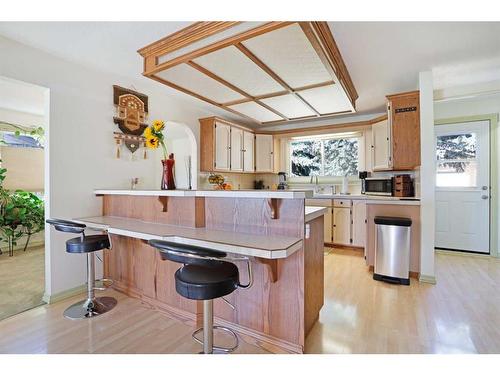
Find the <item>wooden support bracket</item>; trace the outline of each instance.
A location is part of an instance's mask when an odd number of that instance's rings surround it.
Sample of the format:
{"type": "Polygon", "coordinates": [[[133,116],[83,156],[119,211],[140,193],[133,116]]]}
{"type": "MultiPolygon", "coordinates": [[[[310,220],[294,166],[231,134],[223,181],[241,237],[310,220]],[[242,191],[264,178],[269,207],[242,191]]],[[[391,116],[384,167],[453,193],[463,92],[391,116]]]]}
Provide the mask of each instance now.
{"type": "Polygon", "coordinates": [[[163,206],[162,211],[163,212],[168,212],[168,197],[166,196],[159,196],[158,199],[163,206]]]}
{"type": "Polygon", "coordinates": [[[265,265],[268,270],[272,283],[275,283],[278,279],[278,261],[277,259],[273,259],[259,258],[254,258],[260,263],[264,265],[265,265]]]}
{"type": "Polygon", "coordinates": [[[267,201],[270,209],[271,215],[271,219],[278,219],[279,217],[279,211],[278,209],[279,205],[278,200],[280,199],[274,198],[268,198],[267,201]]]}

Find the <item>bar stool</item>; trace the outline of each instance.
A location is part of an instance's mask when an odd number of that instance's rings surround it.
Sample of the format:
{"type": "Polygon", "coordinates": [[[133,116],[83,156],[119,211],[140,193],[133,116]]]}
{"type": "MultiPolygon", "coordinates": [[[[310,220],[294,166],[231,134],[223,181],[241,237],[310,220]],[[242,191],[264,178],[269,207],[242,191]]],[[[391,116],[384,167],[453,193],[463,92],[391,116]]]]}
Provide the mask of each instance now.
{"type": "Polygon", "coordinates": [[[203,345],[203,354],[210,354],[216,351],[227,353],[234,351],[239,345],[238,337],[234,331],[224,326],[214,325],[213,308],[213,300],[220,297],[234,309],[233,305],[223,297],[231,293],[238,288],[247,289],[251,287],[253,282],[251,263],[248,257],[229,257],[223,252],[200,247],[159,240],[149,240],[149,244],[159,250],[162,260],[168,260],[183,264],[175,273],[175,284],[177,293],[188,299],[203,301],[203,327],[193,332],[192,336],[195,341],[203,345]],[[213,333],[214,329],[222,330],[233,336],[236,344],[230,347],[213,346],[213,333]],[[248,283],[244,285],[240,283],[238,267],[233,263],[227,261],[246,261],[248,272],[248,283]],[[203,341],[195,337],[199,332],[203,332],[203,341]]]}
{"type": "Polygon", "coordinates": [[[87,299],[77,302],[66,309],[62,315],[72,320],[90,318],[106,313],[115,307],[117,303],[116,299],[112,297],[95,297],[95,290],[106,290],[112,283],[112,280],[106,279],[95,280],[95,263],[94,252],[105,249],[111,249],[111,243],[109,235],[92,235],[86,236],[84,232],[87,225],[71,221],[58,219],[47,219],[47,223],[53,225],[56,230],[63,232],[80,234],[80,237],[72,238],[66,241],[66,253],[72,253],[87,254],[87,299]],[[111,282],[105,287],[95,287],[95,281],[111,282]]]}

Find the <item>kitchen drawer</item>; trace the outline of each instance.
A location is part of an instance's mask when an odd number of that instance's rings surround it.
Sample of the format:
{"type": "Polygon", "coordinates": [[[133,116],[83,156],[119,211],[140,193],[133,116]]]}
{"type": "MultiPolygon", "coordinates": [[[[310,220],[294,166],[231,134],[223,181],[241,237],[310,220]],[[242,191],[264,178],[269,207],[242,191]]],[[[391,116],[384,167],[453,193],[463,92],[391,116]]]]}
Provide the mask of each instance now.
{"type": "Polygon", "coordinates": [[[352,205],[352,200],[348,199],[334,199],[333,202],[334,207],[351,207],[352,205]]]}
{"type": "Polygon", "coordinates": [[[306,199],[305,201],[305,205],[308,206],[314,206],[327,207],[331,207],[332,205],[332,199],[327,199],[321,198],[319,199],[306,199]]]}

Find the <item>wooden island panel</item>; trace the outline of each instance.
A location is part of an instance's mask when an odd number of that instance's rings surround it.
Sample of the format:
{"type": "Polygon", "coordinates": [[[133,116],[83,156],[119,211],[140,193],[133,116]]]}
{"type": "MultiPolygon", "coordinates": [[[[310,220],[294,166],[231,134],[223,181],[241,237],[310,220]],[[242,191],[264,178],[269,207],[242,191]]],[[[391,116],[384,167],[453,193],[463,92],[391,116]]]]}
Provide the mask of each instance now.
{"type": "Polygon", "coordinates": [[[205,203],[203,197],[171,197],[124,195],[105,195],[103,198],[103,216],[115,216],[165,224],[193,227],[204,227],[205,211],[204,213],[205,203]]]}
{"type": "MultiPolygon", "coordinates": [[[[209,229],[222,230],[271,236],[275,235],[292,236],[304,239],[305,246],[286,258],[261,260],[257,258],[252,259],[254,285],[249,289],[240,289],[225,297],[235,306],[234,310],[221,299],[214,300],[215,322],[229,327],[251,339],[254,343],[272,351],[303,353],[305,337],[317,319],[323,302],[323,216],[310,221],[311,239],[305,239],[305,199],[278,199],[275,205],[276,215],[274,219],[269,199],[259,198],[169,197],[167,213],[161,212],[163,206],[157,197],[104,195],[103,215],[119,216],[176,225],[180,223],[203,224],[209,229]],[[196,199],[203,199],[203,207],[196,199]]],[[[159,252],[140,239],[113,235],[113,249],[105,254],[105,276],[115,280],[115,288],[184,320],[194,322],[199,326],[202,322],[202,303],[185,299],[176,293],[174,275],[180,264],[161,260],[159,252]]],[[[242,283],[246,283],[248,278],[245,262],[237,262],[242,283]]]]}

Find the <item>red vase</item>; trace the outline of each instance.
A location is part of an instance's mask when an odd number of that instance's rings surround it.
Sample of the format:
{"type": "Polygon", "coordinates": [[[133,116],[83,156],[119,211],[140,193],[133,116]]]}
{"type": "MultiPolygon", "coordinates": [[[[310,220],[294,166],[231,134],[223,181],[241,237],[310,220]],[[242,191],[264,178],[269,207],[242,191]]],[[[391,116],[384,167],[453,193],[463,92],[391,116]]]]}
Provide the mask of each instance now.
{"type": "Polygon", "coordinates": [[[173,154],[169,154],[169,159],[163,160],[162,159],[163,171],[162,177],[161,188],[163,190],[175,190],[176,188],[175,184],[174,171],[174,166],[175,162],[173,154]]]}

